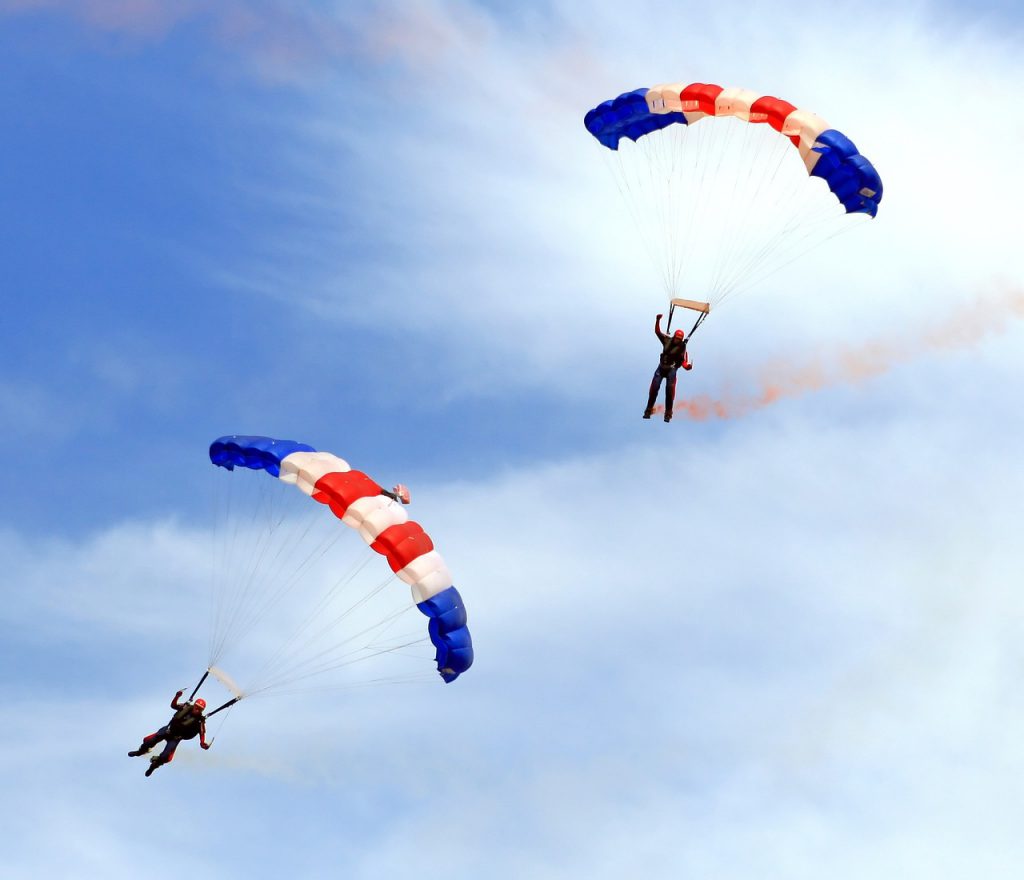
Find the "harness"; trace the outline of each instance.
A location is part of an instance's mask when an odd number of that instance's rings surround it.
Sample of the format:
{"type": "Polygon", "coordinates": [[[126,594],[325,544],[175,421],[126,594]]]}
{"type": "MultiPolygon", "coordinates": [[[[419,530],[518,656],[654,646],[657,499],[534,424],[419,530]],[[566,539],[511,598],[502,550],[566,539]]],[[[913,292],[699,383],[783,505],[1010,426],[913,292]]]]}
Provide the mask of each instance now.
{"type": "Polygon", "coordinates": [[[193,711],[193,704],[187,703],[177,710],[168,724],[168,731],[171,736],[184,740],[188,740],[197,736],[200,732],[203,719],[202,715],[196,715],[193,711]]]}

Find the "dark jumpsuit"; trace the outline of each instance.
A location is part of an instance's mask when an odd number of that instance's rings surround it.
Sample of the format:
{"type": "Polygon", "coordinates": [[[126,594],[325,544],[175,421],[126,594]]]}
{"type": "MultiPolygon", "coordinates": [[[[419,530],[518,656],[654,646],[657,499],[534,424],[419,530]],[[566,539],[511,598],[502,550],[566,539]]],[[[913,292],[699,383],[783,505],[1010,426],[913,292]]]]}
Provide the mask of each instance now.
{"type": "Polygon", "coordinates": [[[669,421],[673,414],[677,370],[680,366],[687,370],[692,368],[686,349],[686,338],[680,339],[663,333],[660,328],[660,316],[655,322],[655,332],[663,347],[658,368],[655,370],[650,387],[648,401],[644,416],[649,416],[653,410],[662,381],[665,380],[665,421],[669,421]]]}
{"type": "Polygon", "coordinates": [[[157,731],[145,737],[138,751],[144,753],[150,751],[162,740],[167,744],[153,763],[162,764],[169,763],[173,758],[176,749],[182,740],[189,740],[205,733],[205,718],[201,713],[197,715],[193,710],[193,703],[189,702],[179,703],[177,693],[171,703],[171,707],[177,711],[168,724],[157,731]]]}

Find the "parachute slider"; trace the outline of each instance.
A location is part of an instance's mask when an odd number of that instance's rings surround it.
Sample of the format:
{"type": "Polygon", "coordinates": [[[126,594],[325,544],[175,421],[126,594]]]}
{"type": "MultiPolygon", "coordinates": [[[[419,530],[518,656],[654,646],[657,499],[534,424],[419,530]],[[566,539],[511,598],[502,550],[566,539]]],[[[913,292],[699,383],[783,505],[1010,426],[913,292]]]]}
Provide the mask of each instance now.
{"type": "Polygon", "coordinates": [[[704,314],[708,314],[710,310],[710,303],[696,301],[680,298],[673,298],[670,302],[671,308],[680,307],[700,312],[704,314]]]}
{"type": "Polygon", "coordinates": [[[700,314],[692,328],[689,335],[692,336],[695,331],[710,312],[710,303],[702,302],[680,298],[672,298],[670,301],[669,317],[667,325],[666,332],[670,332],[675,309],[679,307],[699,312],[700,314]]]}

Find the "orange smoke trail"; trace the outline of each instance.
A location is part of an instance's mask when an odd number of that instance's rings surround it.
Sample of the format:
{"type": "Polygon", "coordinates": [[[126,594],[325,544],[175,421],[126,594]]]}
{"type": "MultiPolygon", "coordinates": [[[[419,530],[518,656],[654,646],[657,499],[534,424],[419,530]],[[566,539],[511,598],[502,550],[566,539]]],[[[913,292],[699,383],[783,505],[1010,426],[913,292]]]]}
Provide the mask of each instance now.
{"type": "Polygon", "coordinates": [[[856,347],[842,347],[827,359],[818,358],[803,364],[776,362],[766,365],[760,372],[760,389],[747,395],[727,394],[719,396],[701,395],[688,399],[677,399],[674,413],[692,420],[725,419],[741,417],[754,410],[832,386],[860,382],[880,376],[896,366],[930,353],[967,348],[990,336],[1004,333],[1013,321],[1024,318],[1024,289],[1007,287],[999,293],[983,296],[954,315],[908,339],[873,340],[856,347]]]}

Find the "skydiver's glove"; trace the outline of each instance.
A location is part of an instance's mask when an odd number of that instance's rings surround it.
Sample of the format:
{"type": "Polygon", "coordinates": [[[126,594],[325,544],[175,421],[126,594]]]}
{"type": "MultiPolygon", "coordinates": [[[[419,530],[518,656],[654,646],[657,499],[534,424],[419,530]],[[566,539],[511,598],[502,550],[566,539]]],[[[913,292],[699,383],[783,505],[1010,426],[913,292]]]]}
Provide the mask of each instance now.
{"type": "Polygon", "coordinates": [[[201,747],[203,750],[207,750],[211,747],[212,743],[200,743],[201,747]]]}
{"type": "Polygon", "coordinates": [[[661,319],[665,316],[662,314],[658,314],[657,316],[656,314],[656,319],[660,320],[661,319]]]}
{"type": "Polygon", "coordinates": [[[410,504],[411,497],[408,488],[403,484],[399,483],[393,487],[393,492],[396,497],[396,500],[400,501],[404,506],[410,504]]]}

